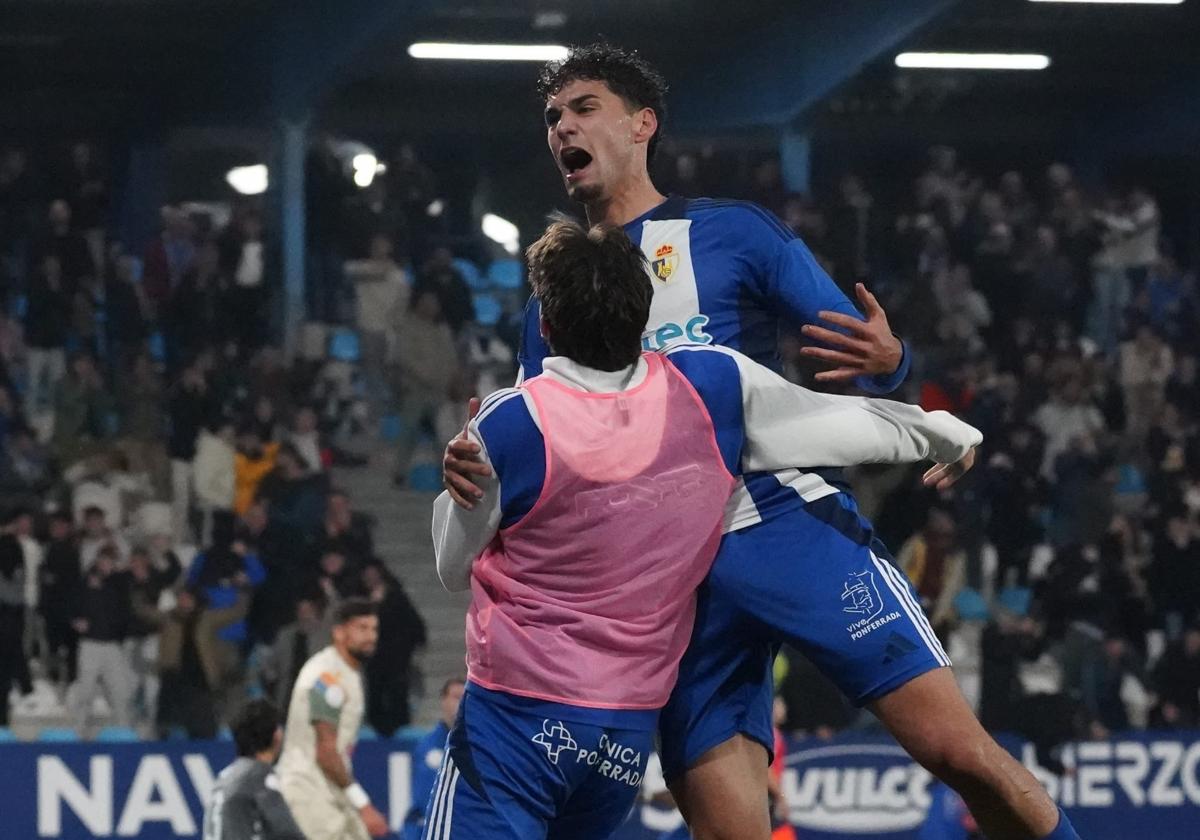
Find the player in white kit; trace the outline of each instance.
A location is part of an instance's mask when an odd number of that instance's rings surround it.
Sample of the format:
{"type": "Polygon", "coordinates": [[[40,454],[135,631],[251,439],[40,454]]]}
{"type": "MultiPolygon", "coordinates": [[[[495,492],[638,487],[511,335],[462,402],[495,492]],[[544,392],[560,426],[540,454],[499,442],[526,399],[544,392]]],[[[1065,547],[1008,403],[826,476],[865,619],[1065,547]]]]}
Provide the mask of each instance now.
{"type": "Polygon", "coordinates": [[[299,673],[291,697],[281,759],[278,765],[281,791],[301,829],[310,840],[361,840],[388,835],[387,822],[352,775],[351,758],[365,709],[361,667],[374,654],[378,636],[378,618],[373,604],[365,599],[347,599],[336,608],[332,644],[310,658],[299,673]]]}

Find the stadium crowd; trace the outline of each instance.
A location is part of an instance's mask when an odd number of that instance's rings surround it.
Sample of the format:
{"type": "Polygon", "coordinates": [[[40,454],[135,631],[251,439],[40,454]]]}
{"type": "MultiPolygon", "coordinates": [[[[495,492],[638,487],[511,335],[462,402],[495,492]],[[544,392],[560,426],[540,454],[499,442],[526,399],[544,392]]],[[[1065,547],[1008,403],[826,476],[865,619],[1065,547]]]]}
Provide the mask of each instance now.
{"type": "MultiPolygon", "coordinates": [[[[1097,737],[1126,728],[1186,728],[1200,725],[1200,396],[1197,382],[1200,300],[1195,274],[1182,270],[1153,196],[1137,182],[1102,190],[1078,182],[1068,165],[1056,163],[1036,175],[1012,169],[991,180],[971,174],[950,147],[936,147],[910,188],[880,183],[881,198],[859,174],[844,174],[827,202],[787,194],[774,158],[751,165],[748,191],[732,183],[705,183],[705,150],[676,156],[673,188],[698,193],[725,192],[757,201],[779,214],[808,244],[847,293],[864,281],[878,293],[915,361],[905,398],[964,417],[985,432],[982,462],[964,484],[941,494],[921,489],[914,468],[860,468],[850,475],[862,509],[913,581],[988,729],[1024,733],[1053,762],[1053,746],[1071,737],[1097,737]]],[[[780,672],[792,729],[822,734],[865,722],[794,653],[780,672]]],[[[787,336],[784,360],[790,375],[802,380],[808,375],[797,336],[787,336]]]]}
{"type": "MultiPolygon", "coordinates": [[[[381,666],[367,672],[370,724],[385,734],[410,723],[414,652],[426,643],[425,625],[401,583],[373,547],[373,523],[331,479],[332,466],[361,467],[368,460],[347,444],[369,424],[400,415],[394,474],[404,484],[421,425],[433,427],[450,408],[474,314],[470,294],[447,249],[426,247],[421,232],[405,228],[403,214],[349,240],[323,218],[329,205],[318,205],[310,221],[310,261],[316,268],[303,346],[288,365],[278,344],[281,283],[276,249],[254,203],[235,203],[227,220],[202,208],[164,207],[160,232],[145,243],[121,243],[108,225],[110,185],[102,154],[81,142],[66,155],[35,161],[13,147],[0,160],[0,225],[5,316],[0,322],[0,504],[5,514],[0,550],[0,725],[9,724],[10,704],[35,691],[35,681],[54,688],[78,733],[92,732],[95,696],[103,689],[110,722],[148,734],[213,737],[247,692],[272,695],[284,708],[291,684],[305,659],[328,642],[329,618],[340,599],[361,594],[379,603],[381,666]],[[398,241],[426,256],[416,273],[391,256],[398,241]]],[[[309,163],[310,190],[332,190],[336,172],[318,148],[309,163]]],[[[405,178],[426,179],[422,164],[411,158],[399,164],[391,186],[403,193],[405,178]]]]}
{"type": "MultiPolygon", "coordinates": [[[[211,735],[249,685],[285,704],[290,680],[328,632],[323,619],[336,599],[365,592],[383,605],[382,661],[407,661],[426,638],[419,614],[373,549],[370,523],[330,481],[330,466],[360,462],[348,445],[356,431],[394,424],[396,484],[404,485],[422,428],[437,448],[460,423],[464,399],[511,380],[520,292],[508,282],[502,307],[481,289],[479,269],[453,256],[429,208],[437,180],[408,146],[390,164],[382,205],[364,206],[326,149],[310,158],[308,339],[289,367],[277,346],[280,283],[275,246],[254,206],[236,204],[227,224],[177,207],[164,209],[161,234],[147,243],[116,244],[105,229],[109,184],[96,152],[79,143],[64,165],[34,173],[20,151],[8,151],[0,168],[0,218],[8,318],[0,323],[0,493],[9,513],[0,546],[0,690],[30,691],[32,672],[68,685],[76,726],[86,726],[92,696],[103,683],[118,721],[140,723],[148,731],[211,735]]],[[[849,475],[861,505],[916,586],[988,728],[1024,733],[1052,763],[1054,744],[1133,727],[1200,726],[1200,387],[1197,378],[1200,295],[1166,240],[1154,196],[1136,184],[1104,191],[1078,182],[1068,165],[978,178],[946,147],[935,148],[911,185],[845,174],[830,195],[815,199],[786,190],[777,160],[679,147],[660,166],[660,187],[684,194],[746,197],[772,210],[800,235],[849,295],[860,280],[878,294],[915,362],[906,398],[958,414],[985,431],[985,446],[975,474],[949,492],[924,491],[910,468],[861,468],[849,475]]],[[[823,736],[865,722],[799,655],[790,651],[778,669],[790,729],[823,736]]],[[[382,733],[408,723],[409,669],[368,669],[369,720],[382,733]]],[[[808,381],[797,332],[782,337],[787,375],[808,381]]]]}

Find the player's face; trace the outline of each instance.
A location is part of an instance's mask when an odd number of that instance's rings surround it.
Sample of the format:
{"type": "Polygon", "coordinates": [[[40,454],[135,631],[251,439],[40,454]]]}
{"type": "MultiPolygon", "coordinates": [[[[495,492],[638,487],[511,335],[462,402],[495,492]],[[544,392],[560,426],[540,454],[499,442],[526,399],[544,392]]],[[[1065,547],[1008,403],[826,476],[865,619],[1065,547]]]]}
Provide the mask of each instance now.
{"type": "Polygon", "coordinates": [[[644,167],[644,143],[638,143],[648,109],[631,113],[627,104],[601,81],[577,80],[568,83],[546,102],[545,117],[548,144],[571,199],[590,204],[611,197],[627,179],[636,176],[638,166],[644,167]]]}
{"type": "Polygon", "coordinates": [[[375,653],[378,637],[378,618],[374,616],[359,616],[335,628],[335,636],[340,635],[342,643],[347,651],[360,662],[370,659],[375,653]]]}

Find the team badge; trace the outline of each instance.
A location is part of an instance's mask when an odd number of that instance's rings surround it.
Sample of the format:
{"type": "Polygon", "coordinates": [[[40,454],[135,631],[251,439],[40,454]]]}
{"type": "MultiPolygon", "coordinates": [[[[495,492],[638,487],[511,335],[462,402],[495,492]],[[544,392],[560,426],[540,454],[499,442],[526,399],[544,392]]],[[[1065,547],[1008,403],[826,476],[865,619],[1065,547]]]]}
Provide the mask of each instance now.
{"type": "Polygon", "coordinates": [[[664,284],[668,282],[678,266],[680,255],[671,244],[664,244],[657,249],[651,264],[651,270],[654,278],[664,284]]]}
{"type": "Polygon", "coordinates": [[[864,617],[870,619],[876,616],[882,611],[883,605],[872,572],[866,571],[858,573],[851,574],[845,584],[841,599],[843,603],[843,612],[864,617]]]}

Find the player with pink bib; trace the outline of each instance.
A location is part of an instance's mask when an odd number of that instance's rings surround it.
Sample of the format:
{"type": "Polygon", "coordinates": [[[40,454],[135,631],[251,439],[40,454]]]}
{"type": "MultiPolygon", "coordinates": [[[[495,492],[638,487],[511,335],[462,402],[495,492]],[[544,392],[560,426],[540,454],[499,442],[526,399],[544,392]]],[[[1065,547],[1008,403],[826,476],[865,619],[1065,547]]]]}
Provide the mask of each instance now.
{"type": "Polygon", "coordinates": [[[711,567],[735,476],[745,470],[810,463],[844,465],[874,461],[941,460],[939,477],[969,469],[980,433],[949,415],[886,401],[819,395],[790,384],[731,349],[682,347],[665,354],[642,353],[640,340],[652,297],[641,254],[618,228],[592,228],[559,221],[529,251],[530,276],[542,305],[543,328],[556,355],[546,360],[543,375],[490,396],[468,428],[496,475],[473,511],[459,509],[444,493],[434,505],[434,536],[439,573],[447,589],[472,589],[467,623],[468,685],[428,807],[425,838],[592,840],[609,836],[629,813],[650,755],[658,714],[670,695],[694,622],[697,588],[711,567]]]}

